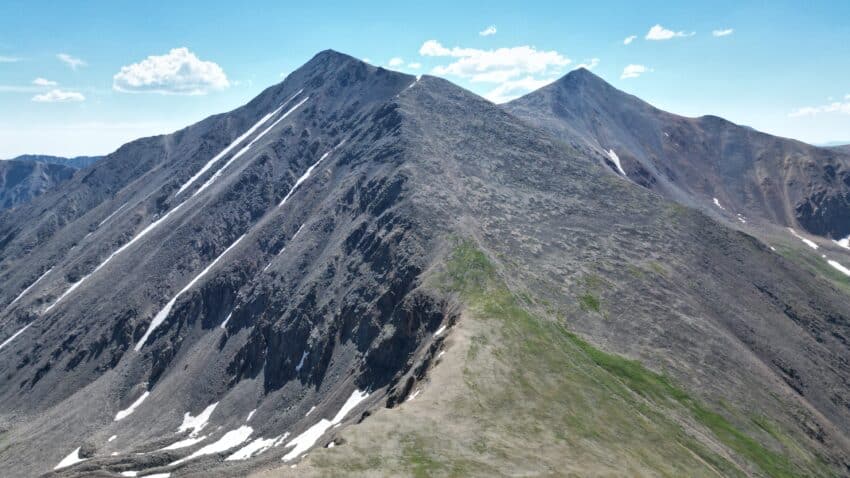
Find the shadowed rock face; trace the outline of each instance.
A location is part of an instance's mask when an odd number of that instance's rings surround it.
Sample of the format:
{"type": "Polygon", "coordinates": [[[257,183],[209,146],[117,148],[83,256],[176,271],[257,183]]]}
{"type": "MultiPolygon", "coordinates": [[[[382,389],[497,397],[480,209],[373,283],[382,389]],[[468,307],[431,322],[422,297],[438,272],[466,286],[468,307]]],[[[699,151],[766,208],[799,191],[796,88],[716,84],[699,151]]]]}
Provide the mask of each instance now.
{"type": "Polygon", "coordinates": [[[36,162],[13,160],[0,161],[0,208],[12,208],[28,202],[47,191],[54,188],[59,184],[71,178],[74,173],[75,169],[65,166],[40,162],[36,162]]]}
{"type": "MultiPolygon", "coordinates": [[[[252,426],[251,439],[298,435],[320,419],[333,417],[354,390],[370,391],[369,398],[346,418],[350,423],[365,417],[376,407],[398,405],[425,374],[441,339],[435,332],[458,318],[460,304],[424,279],[439,264],[454,237],[471,238],[502,263],[518,292],[532,288],[562,310],[575,311],[575,293],[592,273],[611,286],[608,318],[570,314],[568,326],[615,352],[635,357],[672,374],[698,395],[756,409],[788,427],[820,436],[804,443],[836,464],[846,448],[848,372],[846,364],[849,308],[845,295],[812,279],[751,238],[609,174],[587,150],[575,149],[486,101],[443,80],[393,73],[327,50],[238,110],[212,117],[173,134],[131,142],[56,189],[0,218],[0,341],[22,332],[0,349],[0,422],[10,445],[0,449],[0,465],[22,476],[44,473],[79,446],[85,462],[58,473],[70,476],[131,470],[174,471],[166,465],[242,426],[252,426]],[[178,450],[155,451],[187,436],[175,433],[188,412],[193,418],[215,402],[204,443],[178,450]],[[650,260],[664,263],[655,283],[638,282],[627,271],[650,260]],[[269,118],[190,184],[209,160],[271,113],[269,118]],[[147,390],[151,394],[125,419],[114,421],[117,412],[131,405],[147,390]]],[[[221,452],[179,465],[180,471],[201,476],[240,476],[252,468],[278,463],[287,449],[280,445],[248,462],[223,461],[221,452]]]]}
{"type": "Polygon", "coordinates": [[[506,110],[607,162],[616,171],[607,151],[615,151],[629,179],[681,203],[711,211],[734,221],[736,214],[786,226],[801,226],[811,233],[840,239],[850,234],[850,156],[839,149],[820,148],[792,140],[768,135],[714,116],[687,118],[661,111],[633,96],[618,90],[587,70],[579,69],[550,85],[504,105],[506,110]],[[712,203],[715,197],[726,210],[722,210],[712,203]]]}

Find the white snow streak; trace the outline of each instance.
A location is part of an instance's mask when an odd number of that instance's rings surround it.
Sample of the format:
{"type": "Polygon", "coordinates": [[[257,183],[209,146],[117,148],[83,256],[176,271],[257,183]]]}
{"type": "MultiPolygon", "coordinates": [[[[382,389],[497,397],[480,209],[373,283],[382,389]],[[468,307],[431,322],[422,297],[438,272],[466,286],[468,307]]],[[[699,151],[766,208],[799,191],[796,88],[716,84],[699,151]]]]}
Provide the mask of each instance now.
{"type": "Polygon", "coordinates": [[[302,433],[286,444],[286,448],[295,447],[281,459],[284,461],[289,461],[299,456],[310,449],[324,434],[329,428],[340,423],[350,411],[370,395],[366,392],[355,390],[338,412],[332,420],[322,419],[317,423],[302,433]]]}
{"type": "Polygon", "coordinates": [[[120,472],[121,476],[128,477],[137,477],[139,472],[130,470],[131,471],[124,471],[120,472]]]}
{"type": "Polygon", "coordinates": [[[117,209],[110,214],[98,224],[98,228],[100,227],[108,221],[120,211],[125,207],[128,205],[129,201],[123,204],[117,209]]]}
{"type": "Polygon", "coordinates": [[[119,421],[133,413],[137,407],[141,405],[144,400],[148,397],[150,393],[149,391],[145,391],[137,400],[130,405],[127,409],[119,411],[115,416],[114,421],[119,421]]]}
{"type": "Polygon", "coordinates": [[[305,417],[309,416],[314,410],[315,412],[316,406],[312,406],[305,415],[305,417]]]}
{"type": "Polygon", "coordinates": [[[116,256],[131,246],[167,219],[171,215],[182,207],[185,203],[185,201],[172,209],[167,213],[146,227],[135,236],[127,243],[119,248],[109,256],[91,272],[73,284],[55,301],[45,309],[45,313],[48,312],[81,285],[90,277],[106,265],[116,256]]]}
{"type": "Polygon", "coordinates": [[[178,434],[191,429],[190,437],[194,437],[207,426],[209,420],[218,403],[218,401],[205,408],[198,416],[194,417],[187,411],[184,415],[184,419],[178,430],[178,434]]]}
{"type": "Polygon", "coordinates": [[[794,229],[790,228],[788,228],[792,235],[804,242],[807,245],[813,249],[817,250],[819,247],[817,244],[810,240],[803,237],[797,233],[794,229]]]}
{"type": "Polygon", "coordinates": [[[446,325],[442,325],[434,334],[435,337],[441,335],[446,329],[446,325]]]}
{"type": "Polygon", "coordinates": [[[36,285],[49,273],[52,271],[52,267],[51,267],[41,275],[31,284],[27,287],[12,301],[6,306],[6,308],[10,307],[20,299],[36,285]]]}
{"type": "Polygon", "coordinates": [[[413,393],[413,394],[409,396],[406,401],[411,401],[413,400],[421,393],[422,389],[420,388],[413,393]]]}
{"type": "Polygon", "coordinates": [[[221,330],[222,329],[225,329],[227,324],[231,317],[233,312],[231,311],[220,325],[221,330]]]}
{"type": "Polygon", "coordinates": [[[297,373],[298,372],[302,369],[306,358],[308,357],[309,353],[306,349],[303,353],[301,358],[295,369],[297,373]]]}
{"type": "Polygon", "coordinates": [[[168,466],[177,465],[198,457],[205,455],[215,454],[226,451],[239,445],[246,441],[252,433],[254,429],[249,426],[242,426],[235,430],[232,430],[226,433],[217,441],[201,448],[188,456],[174,462],[168,466]]]}
{"type": "MultiPolygon", "coordinates": [[[[192,194],[193,197],[199,194],[211,185],[223,174],[224,170],[244,154],[257,142],[289,115],[306,102],[310,98],[308,96],[285,113],[268,127],[259,134],[247,145],[234,155],[220,168],[199,188],[192,194]]],[[[272,116],[280,110],[280,108],[272,113],[272,116]]]]}
{"type": "Polygon", "coordinates": [[[106,441],[110,442],[115,441],[113,440],[117,439],[117,435],[113,435],[106,441]]]}
{"type": "Polygon", "coordinates": [[[627,177],[626,173],[622,167],[620,160],[618,156],[614,151],[613,149],[609,149],[607,153],[609,157],[622,175],[627,177]]]}
{"type": "Polygon", "coordinates": [[[833,260],[827,260],[828,264],[848,276],[850,276],[850,269],[849,269],[841,264],[833,260]]]}
{"type": "Polygon", "coordinates": [[[160,449],[161,451],[172,450],[188,447],[199,443],[208,437],[205,435],[200,437],[192,437],[172,443],[172,444],[160,449]]]}
{"type": "Polygon", "coordinates": [[[250,442],[232,454],[225,458],[225,461],[245,460],[262,453],[272,447],[279,437],[277,437],[266,439],[261,437],[250,442]]]}
{"type": "Polygon", "coordinates": [[[839,240],[835,240],[832,242],[834,242],[841,247],[848,249],[850,249],[850,236],[848,236],[844,238],[839,240]]]}
{"type": "Polygon", "coordinates": [[[32,325],[32,322],[31,322],[16,332],[2,343],[0,343],[0,350],[1,350],[7,345],[10,343],[32,325]]]}
{"type": "Polygon", "coordinates": [[[261,126],[275,115],[287,104],[300,94],[304,90],[300,90],[274,111],[268,114],[262,118],[244,133],[227,146],[227,147],[206,163],[201,169],[179,188],[177,194],[182,193],[217,162],[234,148],[241,143],[257,130],[261,126]]]}
{"type": "Polygon", "coordinates": [[[246,419],[246,422],[250,421],[252,417],[255,413],[257,410],[258,409],[253,409],[248,415],[246,419]]]}
{"type": "Polygon", "coordinates": [[[81,447],[79,447],[72,452],[57,464],[54,468],[54,470],[65,468],[86,460],[86,458],[80,458],[79,453],[81,447]]]}
{"type": "Polygon", "coordinates": [[[309,178],[315,168],[325,159],[330,155],[330,153],[343,145],[345,141],[342,141],[330,151],[323,154],[317,162],[310,166],[307,170],[296,182],[287,194],[279,204],[278,207],[283,206],[301,184],[309,178]]]}
{"type": "Polygon", "coordinates": [[[242,235],[223,252],[211,263],[193,279],[179,292],[169,301],[163,309],[158,312],[151,322],[146,332],[136,345],[134,350],[139,351],[142,347],[150,335],[167,317],[179,297],[190,289],[212,269],[219,261],[246,236],[242,235]]]}
{"type": "Polygon", "coordinates": [[[722,210],[725,210],[725,207],[722,206],[719,201],[718,198],[714,197],[713,200],[715,206],[722,210]]]}

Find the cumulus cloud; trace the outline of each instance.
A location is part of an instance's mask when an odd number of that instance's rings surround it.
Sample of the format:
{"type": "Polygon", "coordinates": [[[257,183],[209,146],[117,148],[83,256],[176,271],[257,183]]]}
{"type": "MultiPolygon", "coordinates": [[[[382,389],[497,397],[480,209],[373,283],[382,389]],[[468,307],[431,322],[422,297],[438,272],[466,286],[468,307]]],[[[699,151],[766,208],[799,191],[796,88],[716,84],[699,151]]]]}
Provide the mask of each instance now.
{"type": "Polygon", "coordinates": [[[571,63],[570,59],[556,51],[543,51],[531,46],[521,46],[489,50],[455,47],[448,49],[435,40],[429,40],[424,43],[420,49],[420,54],[424,56],[449,57],[456,59],[452,63],[435,67],[433,73],[439,75],[454,76],[476,82],[484,82],[499,83],[515,79],[527,75],[545,75],[558,72],[571,63]]]}
{"type": "Polygon", "coordinates": [[[789,117],[801,117],[812,116],[831,113],[844,114],[850,114],[850,95],[847,95],[844,102],[832,102],[824,105],[816,106],[812,106],[799,108],[789,113],[789,117]]]}
{"type": "Polygon", "coordinates": [[[712,34],[714,37],[721,37],[731,35],[734,31],[734,29],[730,28],[726,29],[722,29],[714,30],[713,29],[712,34]]]}
{"type": "Polygon", "coordinates": [[[623,79],[637,78],[638,77],[645,73],[651,72],[653,70],[643,65],[637,64],[628,64],[624,69],[622,73],[620,78],[623,79]]]}
{"type": "Polygon", "coordinates": [[[407,67],[414,70],[419,69],[422,67],[421,63],[417,62],[410,62],[412,63],[408,63],[407,67]]]}
{"type": "Polygon", "coordinates": [[[586,60],[580,64],[576,65],[574,69],[584,68],[588,70],[591,70],[595,68],[599,64],[600,60],[599,58],[591,58],[593,59],[586,60]]]}
{"type": "Polygon", "coordinates": [[[80,67],[88,65],[87,63],[81,59],[72,56],[66,53],[60,53],[56,55],[57,58],[68,66],[73,70],[75,70],[80,67]]]}
{"type": "Polygon", "coordinates": [[[644,38],[648,40],[667,40],[678,37],[687,37],[695,35],[695,32],[687,33],[683,31],[674,31],[664,28],[659,23],[654,26],[652,26],[644,38]]]}
{"type": "Polygon", "coordinates": [[[402,58],[398,57],[394,57],[389,60],[388,65],[391,67],[398,67],[403,65],[404,64],[404,60],[402,58]]]}
{"type": "Polygon", "coordinates": [[[537,79],[531,76],[527,76],[516,80],[504,82],[483,96],[489,100],[498,104],[507,102],[520,96],[528,92],[538,89],[551,83],[557,78],[537,79]]]}
{"type": "Polygon", "coordinates": [[[54,81],[48,80],[44,78],[38,77],[39,78],[35,78],[32,82],[33,85],[42,86],[56,86],[58,83],[54,81]]]}
{"type": "Polygon", "coordinates": [[[230,86],[227,76],[219,65],[213,62],[201,60],[187,48],[183,47],[173,49],[165,55],[152,55],[142,61],[123,67],[113,78],[113,88],[120,92],[196,95],[202,95],[212,91],[224,89],[230,86]]]}
{"type": "Polygon", "coordinates": [[[480,37],[481,36],[489,36],[493,35],[497,33],[497,30],[495,25],[491,25],[479,32],[480,37]]]}
{"type": "Polygon", "coordinates": [[[628,45],[634,41],[637,37],[636,35],[630,35],[623,40],[623,44],[626,45],[628,45]]]}
{"type": "Polygon", "coordinates": [[[39,94],[32,97],[32,101],[37,102],[43,102],[47,103],[52,102],[80,102],[85,100],[85,96],[78,92],[59,90],[61,89],[55,89],[43,94],[39,94]]]}

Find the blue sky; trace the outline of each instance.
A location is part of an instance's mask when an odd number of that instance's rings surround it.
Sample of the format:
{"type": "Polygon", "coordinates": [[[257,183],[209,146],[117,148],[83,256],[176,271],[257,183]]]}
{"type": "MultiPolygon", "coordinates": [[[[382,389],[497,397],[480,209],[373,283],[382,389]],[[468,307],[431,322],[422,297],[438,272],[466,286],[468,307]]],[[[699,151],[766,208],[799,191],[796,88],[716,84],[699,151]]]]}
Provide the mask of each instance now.
{"type": "Polygon", "coordinates": [[[493,0],[475,5],[465,2],[357,2],[285,4],[281,2],[131,2],[117,1],[43,2],[4,0],[0,6],[0,159],[27,152],[67,155],[108,153],[133,138],[172,131],[206,117],[239,106],[323,49],[332,48],[380,65],[412,73],[434,73],[499,102],[555,79],[583,63],[615,86],[670,111],[689,116],[713,114],[768,132],[812,142],[850,141],[850,2],[740,1],[684,2],[661,1],[503,2],[493,0]]]}

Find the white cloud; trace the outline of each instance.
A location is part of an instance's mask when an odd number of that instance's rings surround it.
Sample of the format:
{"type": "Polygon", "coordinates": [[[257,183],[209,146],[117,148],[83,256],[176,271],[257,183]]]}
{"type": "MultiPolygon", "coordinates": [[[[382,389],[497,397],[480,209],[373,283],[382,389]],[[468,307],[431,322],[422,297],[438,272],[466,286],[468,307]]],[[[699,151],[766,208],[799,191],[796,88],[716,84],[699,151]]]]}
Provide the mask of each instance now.
{"type": "Polygon", "coordinates": [[[847,94],[843,97],[847,100],[850,100],[850,94],[847,94]]]}
{"type": "Polygon", "coordinates": [[[634,41],[637,37],[636,35],[630,35],[623,40],[623,44],[626,45],[628,45],[634,41]]]}
{"type": "Polygon", "coordinates": [[[404,60],[402,58],[398,57],[394,57],[389,60],[388,65],[391,67],[398,67],[404,64],[404,60]]]}
{"type": "Polygon", "coordinates": [[[72,69],[75,70],[79,67],[88,65],[83,59],[77,58],[65,53],[60,53],[56,55],[58,59],[67,65],[72,69]]]}
{"type": "Polygon", "coordinates": [[[480,37],[481,36],[489,36],[493,35],[497,33],[497,30],[495,25],[491,25],[479,32],[480,37]]]}
{"type": "Polygon", "coordinates": [[[599,64],[600,60],[599,58],[591,58],[593,59],[586,60],[582,63],[576,65],[574,69],[584,68],[588,70],[591,70],[595,68],[599,64]]]}
{"type": "Polygon", "coordinates": [[[435,40],[429,40],[424,43],[420,49],[420,54],[424,56],[449,57],[457,59],[452,63],[435,67],[432,71],[436,75],[454,76],[476,82],[500,83],[518,78],[524,75],[547,75],[561,72],[563,68],[570,64],[571,60],[556,51],[542,51],[530,46],[521,46],[488,50],[455,47],[451,49],[445,47],[435,40]]]}
{"type": "Polygon", "coordinates": [[[715,37],[721,37],[731,35],[734,31],[734,29],[730,28],[726,29],[713,30],[711,34],[715,37]]]}
{"type": "Polygon", "coordinates": [[[507,102],[531,91],[538,89],[551,83],[558,78],[536,79],[530,75],[520,79],[504,82],[483,96],[489,100],[498,104],[507,102]]]}
{"type": "Polygon", "coordinates": [[[142,61],[123,67],[113,78],[113,89],[123,92],[198,95],[202,95],[215,90],[219,90],[229,87],[230,83],[221,67],[213,62],[201,60],[187,48],[183,47],[173,49],[165,55],[152,55],[142,61]]]}
{"type": "Polygon", "coordinates": [[[39,86],[56,86],[58,83],[54,81],[48,80],[44,78],[38,77],[38,78],[33,79],[32,84],[39,86]]]}
{"type": "Polygon", "coordinates": [[[408,63],[407,67],[415,70],[420,69],[422,66],[422,64],[418,62],[410,62],[412,63],[408,63]]]}
{"type": "Polygon", "coordinates": [[[0,63],[12,63],[20,61],[20,59],[15,57],[1,56],[0,57],[0,63]]]}
{"type": "Polygon", "coordinates": [[[636,78],[640,76],[645,73],[652,72],[653,70],[643,65],[635,64],[628,64],[624,69],[622,73],[620,78],[623,79],[636,78]]]}
{"type": "Polygon", "coordinates": [[[371,65],[371,59],[369,58],[363,58],[362,61],[366,63],[370,63],[371,65]]]}
{"type": "Polygon", "coordinates": [[[39,94],[32,97],[32,101],[37,102],[80,102],[85,100],[85,98],[81,93],[77,92],[60,90],[61,89],[55,89],[43,94],[39,94]]]}
{"type": "Polygon", "coordinates": [[[824,105],[809,107],[805,107],[799,108],[789,113],[789,117],[803,117],[829,113],[850,114],[850,94],[845,97],[846,102],[832,102],[824,105]]]}
{"type": "Polygon", "coordinates": [[[644,39],[651,40],[668,40],[677,37],[687,37],[695,35],[695,32],[688,33],[681,31],[676,32],[665,28],[660,25],[661,24],[657,24],[651,28],[646,35],[644,39]]]}

